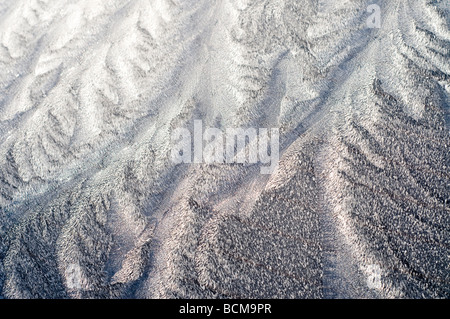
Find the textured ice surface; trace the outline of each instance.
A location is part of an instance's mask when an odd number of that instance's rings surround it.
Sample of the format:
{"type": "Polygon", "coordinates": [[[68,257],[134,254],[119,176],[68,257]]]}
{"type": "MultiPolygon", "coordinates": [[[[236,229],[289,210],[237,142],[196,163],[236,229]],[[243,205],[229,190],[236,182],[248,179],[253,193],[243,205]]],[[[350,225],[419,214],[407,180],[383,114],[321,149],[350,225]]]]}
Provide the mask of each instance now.
{"type": "Polygon", "coordinates": [[[424,298],[450,297],[450,138],[449,131],[450,55],[449,4],[444,0],[274,0],[0,0],[0,296],[11,298],[195,298],[261,297],[266,298],[424,298]],[[206,127],[280,127],[281,158],[278,170],[272,175],[260,175],[258,165],[175,165],[170,161],[171,133],[177,127],[190,127],[195,119],[201,119],[206,127]],[[381,28],[367,28],[367,7],[375,2],[381,9],[381,28]]]}

